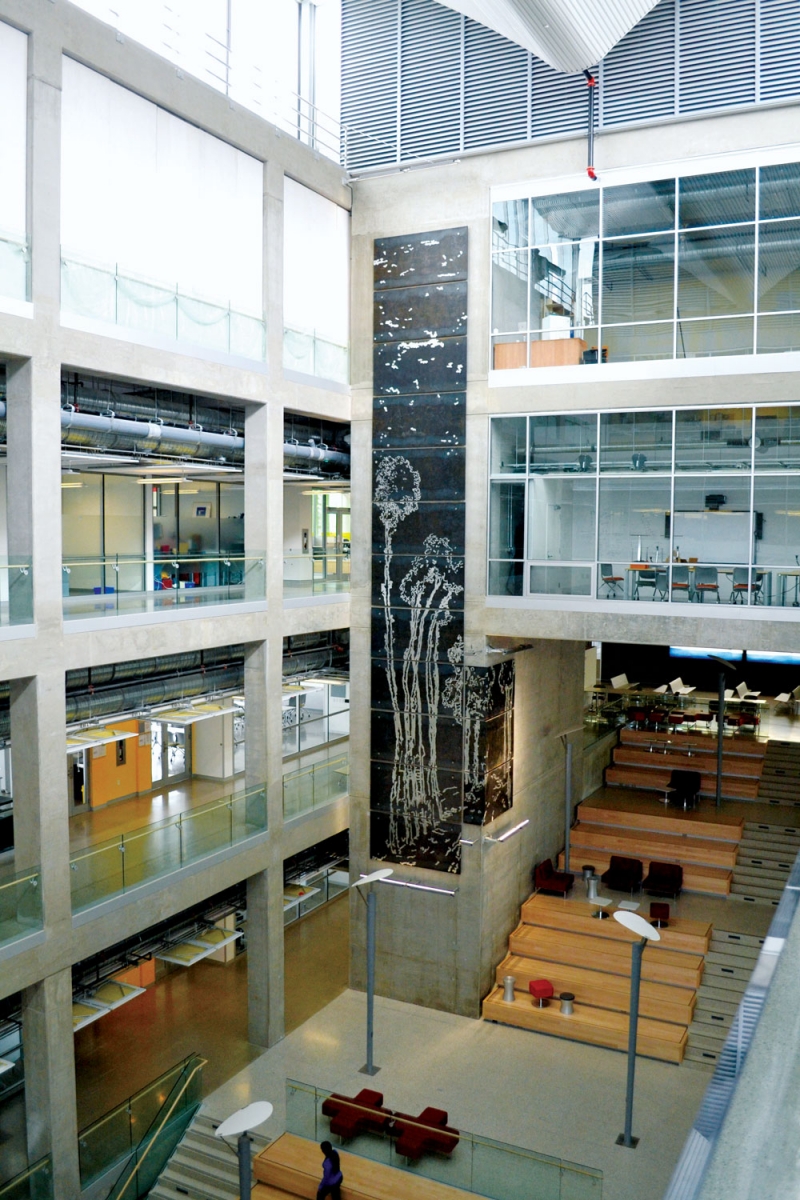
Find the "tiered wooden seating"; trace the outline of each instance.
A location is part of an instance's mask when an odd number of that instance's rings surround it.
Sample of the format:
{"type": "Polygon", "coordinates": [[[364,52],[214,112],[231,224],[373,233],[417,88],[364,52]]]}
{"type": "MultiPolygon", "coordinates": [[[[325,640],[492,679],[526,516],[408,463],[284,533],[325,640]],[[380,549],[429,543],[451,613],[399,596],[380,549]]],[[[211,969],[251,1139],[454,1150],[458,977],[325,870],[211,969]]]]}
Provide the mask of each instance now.
{"type": "Polygon", "coordinates": [[[728,896],[744,824],[743,818],[695,813],[680,813],[651,800],[633,798],[613,804],[598,794],[598,801],[584,801],[579,808],[579,820],[571,834],[571,853],[573,863],[591,862],[598,874],[607,870],[611,854],[640,859],[647,874],[651,860],[681,864],[683,871],[683,883],[686,890],[728,896]]]}
{"type": "MultiPolygon", "coordinates": [[[[631,943],[636,937],[612,919],[600,920],[592,915],[598,907],[582,900],[566,901],[536,893],[522,907],[522,921],[509,938],[509,953],[497,969],[497,985],[483,1002],[483,1018],[615,1049],[626,1050],[630,993],[631,943]],[[527,990],[533,979],[548,979],[557,994],[565,990],[575,994],[573,1015],[562,1016],[557,998],[544,1010],[533,1004],[527,990]],[[504,1000],[502,982],[507,974],[515,977],[515,997],[512,1004],[504,1000]]],[[[648,944],[643,953],[638,1052],[672,1063],[682,1062],[696,1002],[696,990],[702,980],[704,960],[713,929],[709,923],[673,917],[658,944],[648,944]]]]}
{"type": "MultiPolygon", "coordinates": [[[[628,786],[663,792],[669,784],[672,769],[698,771],[701,775],[700,795],[715,796],[717,763],[715,745],[708,736],[663,732],[650,732],[625,728],[621,732],[619,745],[614,748],[612,764],[606,769],[605,779],[608,785],[628,786]]],[[[732,739],[724,747],[722,795],[727,799],[753,800],[757,798],[766,745],[755,741],[732,739]]]]}
{"type": "MultiPolygon", "coordinates": [[[[307,1200],[315,1200],[321,1175],[322,1157],[317,1142],[286,1133],[279,1137],[255,1158],[253,1166],[256,1183],[252,1193],[253,1200],[286,1200],[290,1197],[301,1197],[307,1200]]],[[[378,1162],[340,1151],[341,1166],[343,1173],[342,1200],[396,1200],[400,1195],[406,1200],[474,1200],[474,1195],[422,1176],[399,1170],[378,1162]]]]}

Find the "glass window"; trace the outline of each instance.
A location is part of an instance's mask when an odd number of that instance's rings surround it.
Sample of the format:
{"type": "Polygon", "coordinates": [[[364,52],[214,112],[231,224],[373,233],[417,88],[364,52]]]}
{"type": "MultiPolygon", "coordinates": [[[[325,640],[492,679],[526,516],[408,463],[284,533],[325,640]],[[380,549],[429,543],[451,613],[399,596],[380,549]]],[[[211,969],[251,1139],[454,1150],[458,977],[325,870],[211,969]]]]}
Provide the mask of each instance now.
{"type": "Polygon", "coordinates": [[[522,473],[526,472],[527,443],[527,417],[494,418],[492,422],[492,430],[491,473],[504,475],[522,473]]]}
{"type": "Polygon", "coordinates": [[[618,362],[673,358],[674,322],[670,322],[604,326],[601,332],[603,361],[618,362]]]}
{"type": "Polygon", "coordinates": [[[752,312],[754,307],[754,226],[748,226],[743,229],[708,230],[679,235],[678,318],[727,315],[752,312]]]}
{"type": "Polygon", "coordinates": [[[605,478],[600,480],[598,559],[601,564],[621,564],[627,569],[633,563],[666,563],[669,558],[669,540],[670,478],[651,478],[634,475],[626,478],[605,478]]]}
{"type": "Polygon", "coordinates": [[[760,311],[780,311],[800,309],[800,221],[788,221],[759,227],[759,251],[758,306],[760,311]]]}
{"type": "Polygon", "coordinates": [[[607,238],[622,235],[673,229],[675,222],[675,179],[669,179],[608,188],[603,189],[603,236],[607,238]]]}
{"type": "Polygon", "coordinates": [[[106,555],[124,555],[141,556],[144,548],[143,508],[143,493],[147,490],[136,477],[109,474],[104,477],[104,549],[106,555]]]}
{"type": "Polygon", "coordinates": [[[760,219],[764,220],[773,218],[800,217],[800,164],[793,163],[760,168],[760,189],[759,212],[760,219]]]}
{"type": "Polygon", "coordinates": [[[494,203],[492,211],[492,248],[494,251],[528,246],[528,199],[519,199],[494,203]]]}
{"type": "Polygon", "coordinates": [[[749,562],[750,534],[750,481],[747,477],[708,475],[704,476],[682,476],[675,479],[674,508],[672,523],[672,536],[674,555],[684,562],[707,564],[740,564],[749,562]]]}
{"type": "Polygon", "coordinates": [[[752,435],[752,409],[748,408],[714,408],[699,410],[679,410],[676,415],[676,441],[675,462],[677,470],[733,469],[749,470],[751,462],[750,440],[752,435]]]}
{"type": "Polygon", "coordinates": [[[613,471],[634,471],[638,474],[655,471],[671,471],[672,459],[672,411],[655,411],[651,412],[620,412],[602,413],[600,420],[600,468],[602,472],[613,471]]]}
{"type": "Polygon", "coordinates": [[[698,227],[751,221],[755,220],[755,169],[749,169],[732,172],[718,172],[711,174],[685,177],[679,180],[679,226],[684,229],[698,227]]]}
{"type": "Polygon", "coordinates": [[[156,556],[177,553],[177,485],[173,484],[155,486],[153,490],[153,536],[154,552],[156,556]]]}
{"type": "Polygon", "coordinates": [[[62,476],[62,538],[64,559],[79,558],[97,558],[102,552],[102,476],[98,474],[71,472],[64,472],[62,476]]]}
{"type": "Polygon", "coordinates": [[[179,554],[217,555],[218,548],[217,484],[198,481],[194,481],[179,485],[179,519],[180,539],[179,554]]]}
{"type": "Polygon", "coordinates": [[[530,566],[529,571],[529,591],[533,594],[588,596],[591,592],[591,567],[550,566],[530,566]]]}
{"type": "Polygon", "coordinates": [[[557,416],[531,416],[530,421],[530,470],[536,473],[559,472],[595,472],[597,462],[597,414],[579,415],[566,414],[557,416]]]}
{"type": "Polygon", "coordinates": [[[521,596],[523,592],[523,577],[524,563],[520,561],[489,562],[488,591],[490,595],[504,595],[521,596]]]}
{"type": "Polygon", "coordinates": [[[600,199],[599,190],[588,190],[533,198],[531,202],[531,244],[536,245],[579,240],[585,238],[596,238],[599,234],[599,211],[600,199]]]}
{"type": "Polygon", "coordinates": [[[570,329],[578,329],[596,324],[598,269],[598,244],[594,240],[586,239],[578,243],[543,246],[531,251],[531,303],[530,330],[569,336],[570,329]]]}
{"type": "Polygon", "coordinates": [[[794,475],[778,476],[759,477],[754,484],[754,561],[760,564],[797,569],[800,552],[800,477],[794,475]]]}
{"type": "Polygon", "coordinates": [[[220,507],[220,552],[232,554],[242,554],[244,550],[244,483],[219,483],[220,507]]]}
{"type": "Polygon", "coordinates": [[[672,235],[603,243],[603,257],[602,316],[604,325],[625,322],[650,321],[666,318],[672,320],[674,313],[674,239],[672,235]]]}
{"type": "Polygon", "coordinates": [[[778,353],[800,350],[800,312],[759,317],[757,329],[757,353],[778,353]]]}
{"type": "Polygon", "coordinates": [[[528,253],[525,251],[504,253],[494,256],[492,264],[492,316],[493,332],[500,333],[515,331],[525,332],[528,327],[528,253]]]}
{"type": "Polygon", "coordinates": [[[686,358],[752,354],[753,350],[753,332],[754,322],[752,317],[736,317],[732,318],[716,318],[708,320],[679,320],[676,333],[677,358],[686,358]]]}
{"type": "Polygon", "coordinates": [[[532,559],[562,561],[594,559],[596,497],[594,477],[578,478],[538,477],[529,481],[528,540],[528,557],[532,559]]]}
{"type": "Polygon", "coordinates": [[[524,555],[524,510],[525,484],[521,483],[492,483],[490,497],[489,558],[494,559],[522,559],[524,555]]]}
{"type": "Polygon", "coordinates": [[[780,407],[756,407],[755,438],[755,471],[791,469],[800,471],[800,406],[784,406],[780,407]]]}

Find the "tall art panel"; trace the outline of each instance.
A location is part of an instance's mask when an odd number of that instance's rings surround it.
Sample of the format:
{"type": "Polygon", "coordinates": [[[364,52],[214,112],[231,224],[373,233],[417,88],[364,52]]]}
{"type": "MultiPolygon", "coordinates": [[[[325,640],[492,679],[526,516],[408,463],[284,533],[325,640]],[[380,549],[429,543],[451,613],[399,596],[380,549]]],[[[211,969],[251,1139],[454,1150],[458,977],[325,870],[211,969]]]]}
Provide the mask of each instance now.
{"type": "Polygon", "coordinates": [[[507,809],[512,803],[513,662],[484,667],[464,665],[465,456],[466,418],[467,229],[459,228],[376,240],[374,264],[373,558],[371,785],[371,856],[376,859],[456,873],[460,870],[462,821],[481,825],[507,809]]]}

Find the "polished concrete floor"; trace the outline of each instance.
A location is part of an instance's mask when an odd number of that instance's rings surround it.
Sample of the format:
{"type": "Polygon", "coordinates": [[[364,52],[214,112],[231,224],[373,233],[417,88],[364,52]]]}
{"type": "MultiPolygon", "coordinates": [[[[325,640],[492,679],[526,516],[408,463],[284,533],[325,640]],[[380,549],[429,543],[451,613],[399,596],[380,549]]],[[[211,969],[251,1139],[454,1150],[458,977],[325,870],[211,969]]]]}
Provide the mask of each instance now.
{"type": "MultiPolygon", "coordinates": [[[[426,1104],[445,1109],[455,1127],[604,1171],[603,1200],[655,1200],[663,1194],[710,1077],[709,1071],[637,1059],[634,1134],[642,1138],[635,1152],[615,1145],[615,1140],[624,1125],[626,1055],[505,1026],[474,1020],[378,997],[376,1001],[375,1061],[382,1068],[370,1085],[383,1093],[386,1105],[407,1112],[419,1112],[426,1104]]],[[[278,1045],[259,1057],[206,1099],[205,1111],[221,1119],[253,1100],[264,1099],[276,1106],[274,1116],[258,1131],[273,1138],[285,1129],[285,1080],[290,1078],[352,1095],[366,1084],[359,1070],[365,1059],[365,996],[349,989],[278,1045]]]]}

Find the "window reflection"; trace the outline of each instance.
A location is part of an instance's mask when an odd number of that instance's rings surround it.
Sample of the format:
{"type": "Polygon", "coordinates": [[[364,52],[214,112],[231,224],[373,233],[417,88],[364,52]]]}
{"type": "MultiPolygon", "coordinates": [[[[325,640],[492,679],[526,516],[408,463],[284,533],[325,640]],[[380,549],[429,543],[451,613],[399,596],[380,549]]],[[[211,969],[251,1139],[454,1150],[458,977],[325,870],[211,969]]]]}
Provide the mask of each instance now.
{"type": "Polygon", "coordinates": [[[600,202],[599,192],[586,190],[572,193],[535,197],[531,201],[531,245],[537,245],[591,238],[599,236],[599,224],[600,202]]]}
{"type": "Polygon", "coordinates": [[[602,472],[634,471],[638,474],[656,471],[670,471],[672,463],[672,411],[655,411],[651,412],[609,412],[601,414],[600,431],[601,444],[600,455],[600,468],[602,472]]]}
{"type": "Polygon", "coordinates": [[[528,243],[528,199],[518,199],[494,204],[492,214],[492,249],[498,251],[518,247],[525,247],[528,243]]]}
{"type": "Polygon", "coordinates": [[[534,416],[530,418],[530,469],[532,473],[557,472],[595,473],[597,457],[597,414],[568,414],[561,416],[534,416]]]}
{"type": "Polygon", "coordinates": [[[577,560],[587,561],[594,558],[596,489],[594,478],[560,478],[551,476],[534,478],[529,483],[528,554],[529,559],[567,562],[577,560]]]}
{"type": "Polygon", "coordinates": [[[602,296],[604,324],[649,321],[673,317],[674,275],[674,237],[666,236],[608,242],[603,244],[603,281],[602,296]]]}
{"type": "Polygon", "coordinates": [[[748,408],[711,408],[700,410],[678,410],[676,417],[676,443],[675,460],[676,470],[733,469],[748,470],[751,462],[752,410],[748,408]]]}
{"type": "Polygon", "coordinates": [[[647,182],[603,189],[603,236],[609,238],[614,236],[674,229],[675,219],[675,179],[647,182]]]}
{"type": "Polygon", "coordinates": [[[751,221],[755,220],[755,169],[750,169],[732,172],[719,172],[711,174],[683,177],[679,181],[679,226],[683,229],[751,221]]]}
{"type": "Polygon", "coordinates": [[[696,233],[682,234],[679,240],[678,305],[678,317],[683,318],[745,313],[753,312],[754,262],[755,246],[753,225],[736,230],[708,230],[696,233]]]}

